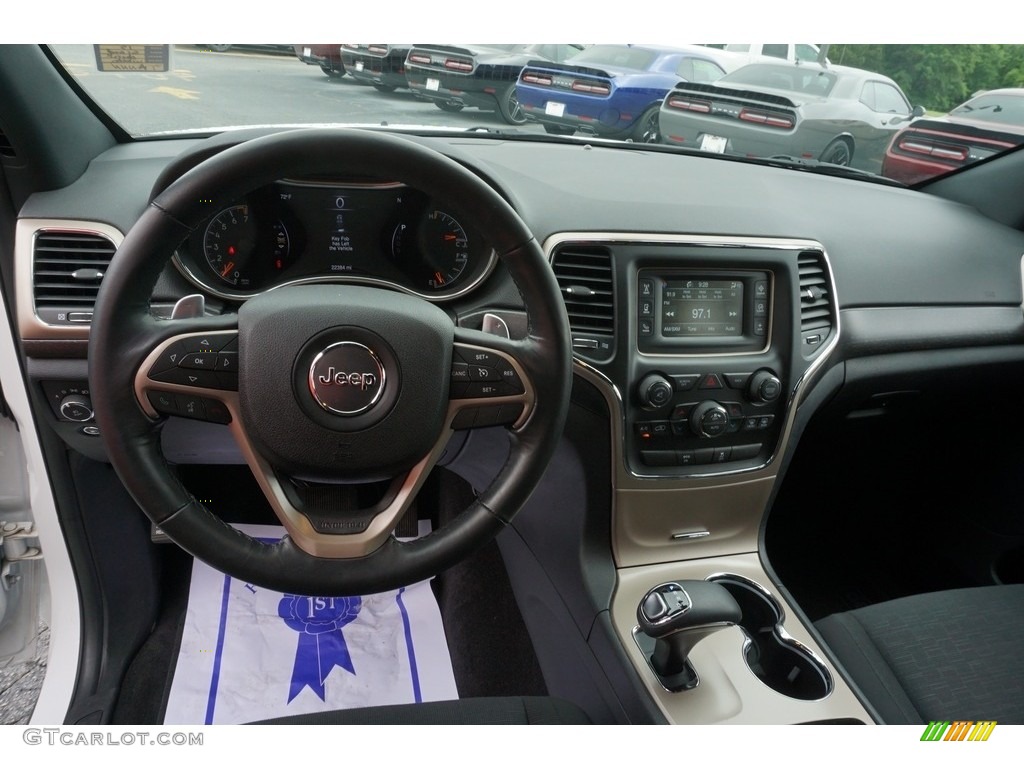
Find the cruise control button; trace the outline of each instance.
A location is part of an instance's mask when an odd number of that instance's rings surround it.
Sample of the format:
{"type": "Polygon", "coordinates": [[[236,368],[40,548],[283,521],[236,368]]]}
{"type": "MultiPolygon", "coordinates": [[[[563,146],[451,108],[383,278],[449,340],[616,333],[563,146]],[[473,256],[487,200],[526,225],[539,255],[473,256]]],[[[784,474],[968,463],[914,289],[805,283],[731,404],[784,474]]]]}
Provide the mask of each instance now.
{"type": "Polygon", "coordinates": [[[460,362],[453,362],[450,377],[452,382],[467,382],[470,380],[468,364],[460,362]]]}
{"type": "Polygon", "coordinates": [[[504,362],[496,368],[498,374],[506,385],[515,388],[516,394],[520,394],[524,392],[525,388],[521,379],[514,367],[510,363],[504,362]]]}
{"type": "Polygon", "coordinates": [[[480,382],[498,381],[499,377],[497,373],[494,369],[474,364],[468,366],[469,377],[471,381],[480,382]]]}
{"type": "Polygon", "coordinates": [[[461,350],[460,356],[466,363],[470,364],[472,371],[472,366],[481,366],[493,369],[498,367],[502,361],[500,357],[492,353],[478,350],[461,350]]]}
{"type": "Polygon", "coordinates": [[[501,384],[495,383],[481,383],[471,383],[467,385],[464,397],[471,398],[478,398],[495,397],[507,394],[501,384]]]}

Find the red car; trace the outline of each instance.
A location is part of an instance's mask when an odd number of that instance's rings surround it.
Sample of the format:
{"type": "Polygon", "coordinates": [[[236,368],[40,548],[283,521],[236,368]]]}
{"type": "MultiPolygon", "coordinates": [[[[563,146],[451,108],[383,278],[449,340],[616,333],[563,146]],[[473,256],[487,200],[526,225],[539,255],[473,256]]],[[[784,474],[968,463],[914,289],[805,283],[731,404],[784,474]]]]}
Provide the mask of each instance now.
{"type": "Polygon", "coordinates": [[[988,91],[978,95],[941,117],[916,120],[893,138],[884,158],[882,174],[906,184],[917,183],[984,159],[1024,142],[1024,88],[1007,88],[988,91]]]}
{"type": "Polygon", "coordinates": [[[340,52],[341,44],[305,44],[294,46],[295,54],[298,59],[308,64],[317,64],[328,77],[335,78],[341,78],[347,73],[340,52]]]}

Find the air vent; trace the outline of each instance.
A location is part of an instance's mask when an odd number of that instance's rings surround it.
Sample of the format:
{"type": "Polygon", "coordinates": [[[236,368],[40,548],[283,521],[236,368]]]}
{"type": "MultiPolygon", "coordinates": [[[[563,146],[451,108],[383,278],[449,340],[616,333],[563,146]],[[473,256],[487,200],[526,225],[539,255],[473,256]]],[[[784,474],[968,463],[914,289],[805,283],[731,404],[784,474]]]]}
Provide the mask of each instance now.
{"type": "Polygon", "coordinates": [[[575,348],[584,349],[586,340],[591,339],[598,342],[594,349],[610,350],[610,340],[614,333],[614,289],[611,252],[607,247],[571,245],[561,248],[556,254],[553,261],[553,269],[565,303],[575,348]]]}
{"type": "Polygon", "coordinates": [[[4,132],[0,129],[0,157],[7,158],[16,158],[17,154],[9,139],[4,132]]]}
{"type": "Polygon", "coordinates": [[[823,254],[816,252],[805,252],[800,255],[798,261],[800,285],[801,328],[804,356],[811,356],[820,348],[832,329],[833,321],[833,307],[831,290],[823,254]]]}
{"type": "Polygon", "coordinates": [[[49,323],[80,323],[89,321],[102,278],[107,270],[116,248],[108,238],[98,234],[76,231],[43,230],[36,233],[33,249],[33,286],[36,312],[43,321],[49,323]]]}

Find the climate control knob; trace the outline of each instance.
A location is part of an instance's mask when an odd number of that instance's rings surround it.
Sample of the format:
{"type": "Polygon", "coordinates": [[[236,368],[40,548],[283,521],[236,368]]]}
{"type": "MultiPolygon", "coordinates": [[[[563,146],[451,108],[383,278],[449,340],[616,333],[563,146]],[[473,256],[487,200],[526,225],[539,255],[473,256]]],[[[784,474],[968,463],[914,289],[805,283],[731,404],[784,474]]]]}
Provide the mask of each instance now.
{"type": "Polygon", "coordinates": [[[689,422],[693,432],[700,437],[710,438],[720,436],[727,431],[729,424],[729,416],[725,407],[714,401],[704,401],[695,406],[691,413],[689,422]]]}
{"type": "Polygon", "coordinates": [[[659,374],[650,374],[642,379],[638,387],[638,396],[642,406],[651,409],[657,409],[669,405],[673,395],[673,387],[671,382],[665,377],[659,374]]]}
{"type": "Polygon", "coordinates": [[[751,377],[748,386],[748,396],[752,403],[770,403],[778,399],[782,392],[782,384],[779,378],[771,371],[767,369],[763,369],[754,373],[751,377]]]}

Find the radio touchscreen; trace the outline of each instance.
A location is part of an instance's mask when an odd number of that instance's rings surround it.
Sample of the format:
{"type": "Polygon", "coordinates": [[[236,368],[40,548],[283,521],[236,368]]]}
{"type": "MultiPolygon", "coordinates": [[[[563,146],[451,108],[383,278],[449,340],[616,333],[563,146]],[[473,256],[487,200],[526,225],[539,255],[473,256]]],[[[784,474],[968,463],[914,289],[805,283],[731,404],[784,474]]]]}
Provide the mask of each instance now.
{"type": "Polygon", "coordinates": [[[716,336],[739,336],[743,334],[744,311],[744,286],[742,280],[715,280],[686,279],[682,280],[666,280],[661,291],[661,334],[666,337],[716,336]]]}
{"type": "Polygon", "coordinates": [[[644,269],[638,271],[637,340],[641,352],[672,354],[709,354],[757,351],[768,348],[772,280],[769,271],[741,270],[715,270],[644,269]]]}

